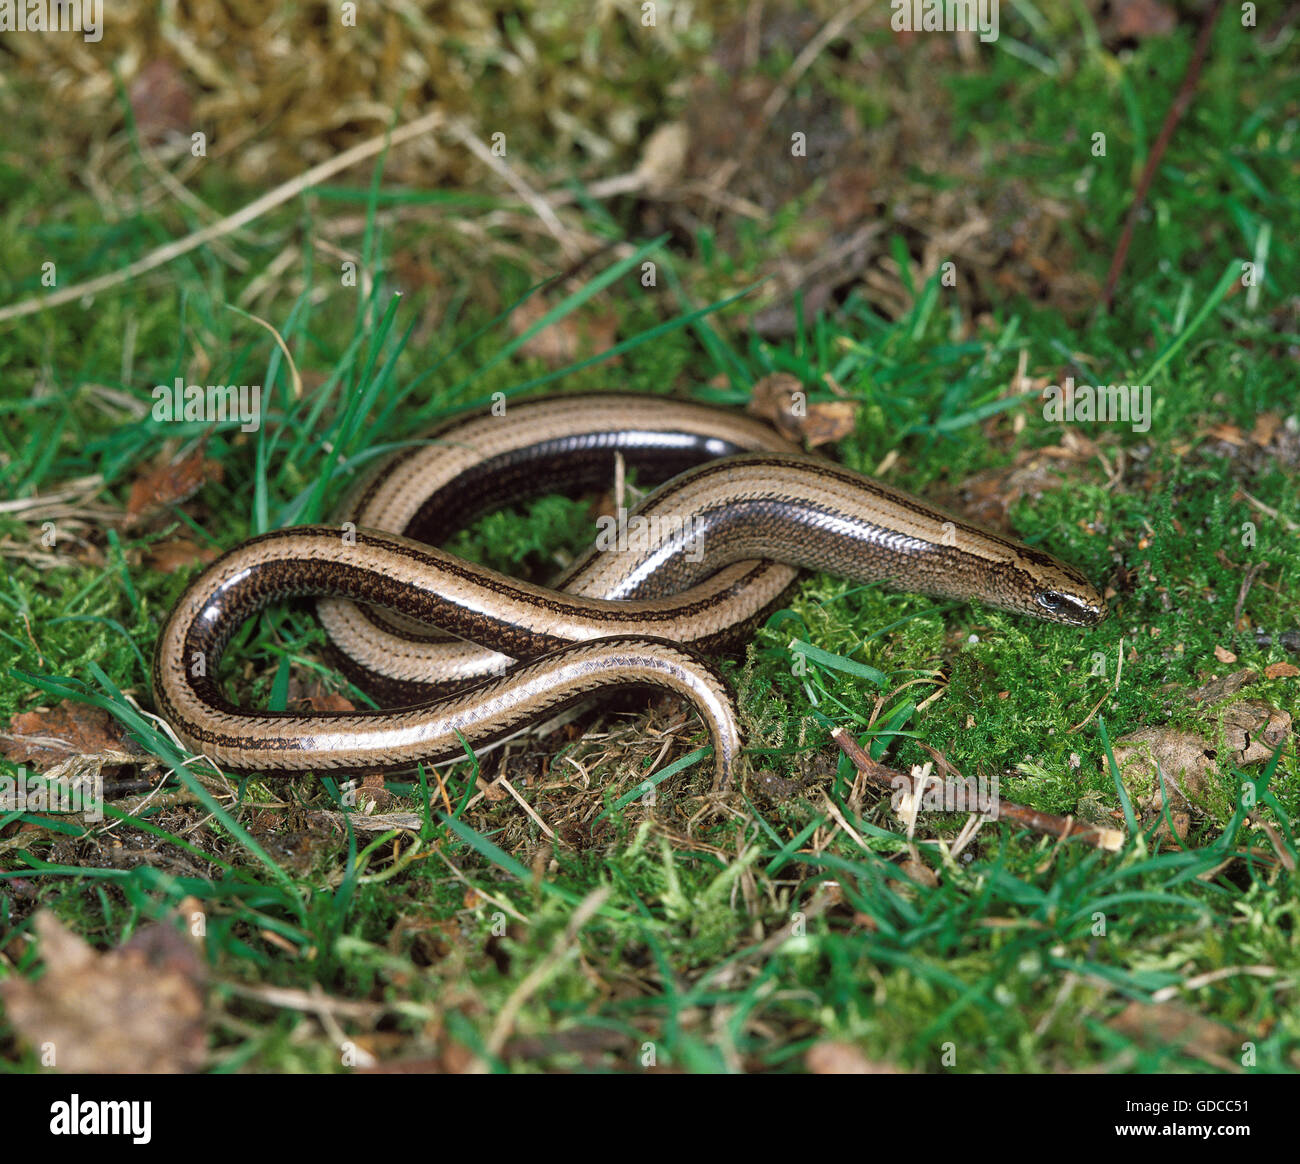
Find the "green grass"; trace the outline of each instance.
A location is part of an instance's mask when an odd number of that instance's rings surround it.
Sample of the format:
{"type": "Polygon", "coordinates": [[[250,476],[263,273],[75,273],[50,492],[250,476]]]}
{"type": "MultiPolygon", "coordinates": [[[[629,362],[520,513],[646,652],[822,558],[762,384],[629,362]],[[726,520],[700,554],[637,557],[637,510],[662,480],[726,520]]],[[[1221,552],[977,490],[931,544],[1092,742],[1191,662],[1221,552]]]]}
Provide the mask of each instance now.
{"type": "MultiPolygon", "coordinates": [[[[61,566],[44,571],[16,557],[0,585],[7,667],[0,717],[66,698],[95,702],[119,717],[193,803],[121,818],[114,838],[27,814],[36,831],[0,815],[0,976],[40,972],[30,916],[44,906],[101,948],[196,899],[205,914],[213,980],[213,1070],[343,1071],[339,1046],[311,1015],[253,1000],[242,987],[278,984],[376,1004],[374,1019],[339,1019],[344,1033],[383,1058],[426,1057],[458,1044],[503,1069],[799,1070],[810,1045],[836,1038],[906,1070],[975,1072],[1293,1070],[1300,1066],[1295,850],[1300,774],[1293,742],[1270,764],[1225,772],[1182,845],[1137,827],[1107,747],[1138,726],[1203,724],[1186,693],[1212,676],[1289,658],[1231,625],[1243,570],[1266,559],[1246,606],[1255,623],[1282,632],[1300,622],[1297,469],[1207,438],[1211,424],[1251,429],[1263,413],[1295,417],[1295,253],[1279,243],[1300,236],[1294,79],[1226,18],[1195,102],[1159,173],[1111,315],[1067,322],[1053,308],[1010,297],[975,326],[937,280],[916,288],[910,312],[888,321],[854,297],[786,343],[760,342],[739,327],[763,259],[789,241],[790,217],[740,231],[732,252],[632,236],[626,257],[607,256],[549,299],[557,317],[592,306],[617,314],[621,361],[557,370],[523,354],[507,315],[539,288],[507,257],[483,258],[500,306],[476,303],[469,277],[435,320],[392,292],[392,258],[451,229],[441,217],[384,224],[376,185],[360,176],[269,215],[256,237],[310,239],[340,206],[369,217],[363,250],[377,286],[368,300],[304,245],[298,294],[277,293],[254,309],[281,333],[308,385],[299,398],[273,338],[229,305],[282,244],[242,241],[243,275],[202,249],[139,285],[0,329],[0,471],[14,499],[98,473],[101,499],[119,512],[134,477],[153,459],[203,438],[225,475],[159,524],[70,525],[61,566]],[[750,783],[734,814],[701,816],[708,774],[691,724],[662,759],[641,704],[594,721],[592,737],[555,745],[544,777],[514,784],[561,838],[553,845],[510,799],[470,798],[477,767],[468,761],[444,775],[451,816],[432,777],[391,780],[392,810],[423,814],[419,835],[338,833],[319,824],[340,796],[333,780],[248,778],[217,795],[131,702],[150,707],[147,665],[158,625],[189,577],[146,570],[143,551],[174,534],[225,549],[253,533],[326,515],[350,472],[461,407],[549,390],[668,391],[739,405],[761,375],[791,371],[822,401],[828,376],[860,404],[858,429],[836,446],[845,464],[870,472],[893,450],[892,483],[935,496],[1066,436],[1008,388],[1024,353],[1030,374],[1056,381],[1077,353],[1100,381],[1152,383],[1152,430],[1080,428],[1127,470],[1113,485],[1097,457],[1059,465],[1062,485],[1012,508],[1020,534],[1116,587],[1112,618],[1087,632],[811,576],[728,670],[741,696],[753,766],[795,783],[791,795],[771,800],[750,783]],[[899,864],[913,850],[886,802],[850,802],[851,771],[828,737],[837,723],[903,769],[939,747],[966,775],[998,776],[1003,797],[1041,809],[1130,825],[1126,850],[1104,855],[990,823],[955,861],[933,843],[915,846],[939,884],[920,885],[899,864]],[[220,381],[264,384],[269,414],[256,434],[141,420],[153,384],[200,377],[201,352],[220,381]],[[1140,1040],[1113,1023],[1128,1002],[1168,998],[1226,1027],[1218,1060],[1174,1040],[1140,1040]],[[1267,251],[1268,273],[1258,304],[1225,291],[1224,270],[1267,251]],[[642,259],[660,263],[658,288],[640,286],[642,259]],[[100,564],[77,556],[81,536],[102,547],[100,564]],[[649,806],[640,781],[668,768],[649,806]],[[1258,824],[1273,826],[1290,871],[1258,824]],[[835,824],[827,799],[864,843],[835,824]],[[1269,976],[1214,972],[1268,966],[1269,976]]],[[[1185,67],[1191,36],[1147,43],[1123,61],[1090,46],[1072,16],[1037,32],[1007,17],[1006,35],[1057,69],[1053,77],[1008,50],[946,81],[955,141],[1024,142],[1005,176],[1082,209],[1064,227],[1083,267],[1100,283],[1137,173],[1185,67]],[[1087,155],[1094,124],[1109,135],[1107,159],[1087,155]]],[[[60,285],[116,267],[187,227],[176,210],[108,222],[86,193],[54,185],[12,149],[0,170],[0,302],[32,294],[41,261],[60,261],[60,285]]],[[[251,623],[229,648],[231,687],[247,703],[281,703],[289,678],[348,689],[319,662],[322,637],[307,611],[288,608],[251,623]]],[[[536,578],[591,537],[586,504],[552,498],[480,521],[453,544],[457,552],[536,578]]],[[[1297,715],[1297,680],[1279,677],[1246,692],[1297,715]]],[[[0,1016],[0,1063],[12,1071],[38,1066],[0,1016]]],[[[254,196],[209,177],[197,192],[228,211],[254,196]]],[[[916,837],[954,841],[963,819],[922,817],[916,837]]],[[[0,515],[0,534],[25,547],[40,530],[0,515]]],[[[629,225],[593,208],[587,229],[612,236],[629,225]]],[[[441,208],[441,193],[403,191],[404,203],[441,208]]]]}

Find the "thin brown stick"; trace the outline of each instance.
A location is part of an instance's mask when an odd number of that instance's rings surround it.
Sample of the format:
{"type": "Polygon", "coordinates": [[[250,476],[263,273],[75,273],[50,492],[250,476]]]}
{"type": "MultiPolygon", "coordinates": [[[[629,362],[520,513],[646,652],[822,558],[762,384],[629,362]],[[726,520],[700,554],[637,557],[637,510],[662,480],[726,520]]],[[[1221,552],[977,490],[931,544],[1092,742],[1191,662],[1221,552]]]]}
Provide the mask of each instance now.
{"type": "Polygon", "coordinates": [[[723,190],[735,175],[750,159],[761,141],[763,133],[788,100],[798,82],[829,44],[841,35],[867,8],[872,0],[857,1],[830,18],[802,49],[776,87],[770,94],[761,111],[759,128],[747,135],[746,143],[735,157],[721,164],[710,177],[708,184],[718,191],[723,190]]]}
{"type": "Polygon", "coordinates": [[[1257,575],[1263,568],[1269,564],[1267,560],[1261,560],[1251,564],[1244,573],[1235,605],[1231,625],[1233,631],[1237,630],[1246,599],[1257,575]]]}
{"type": "Polygon", "coordinates": [[[1214,0],[1204,17],[1197,43],[1180,88],[1167,114],[1158,136],[1148,156],[1114,254],[1101,299],[1102,312],[1109,311],[1119,278],[1125,262],[1139,215],[1144,204],[1156,171],[1175,129],[1191,102],[1208,48],[1211,35],[1224,4],[1224,0],[1214,0]]]}
{"type": "MultiPolygon", "coordinates": [[[[1038,832],[1064,839],[1078,839],[1108,851],[1120,851],[1126,838],[1122,831],[1079,822],[1071,816],[1061,817],[1003,800],[998,800],[997,817],[1038,832]]],[[[875,762],[846,730],[837,726],[831,733],[837,744],[869,782],[884,791],[904,790],[909,793],[916,791],[919,783],[911,775],[875,762]]],[[[956,801],[956,796],[949,797],[949,791],[958,791],[944,779],[944,801],[956,801]]]]}
{"type": "Polygon", "coordinates": [[[337,173],[390,148],[442,126],[444,115],[436,111],[406,125],[374,137],[312,168],[295,178],[275,188],[238,211],[191,234],[163,245],[118,270],[43,296],[37,296],[0,308],[0,324],[105,291],[162,266],[207,243],[227,235],[337,173]]]}
{"type": "Polygon", "coordinates": [[[1122,676],[1124,656],[1123,652],[1124,638],[1121,634],[1117,651],[1117,669],[1115,682],[1111,688],[1106,691],[1083,719],[1078,723],[1068,729],[1067,734],[1072,734],[1080,730],[1097,715],[1106,700],[1118,692],[1122,676]]]}

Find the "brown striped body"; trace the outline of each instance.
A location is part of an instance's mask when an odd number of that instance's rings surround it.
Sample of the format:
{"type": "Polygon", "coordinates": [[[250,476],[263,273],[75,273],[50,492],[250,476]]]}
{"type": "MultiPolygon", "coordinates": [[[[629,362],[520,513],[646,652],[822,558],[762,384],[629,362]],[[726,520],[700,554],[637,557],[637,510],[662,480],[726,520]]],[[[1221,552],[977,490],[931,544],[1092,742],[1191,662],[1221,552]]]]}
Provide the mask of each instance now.
{"type": "Polygon", "coordinates": [[[1053,621],[1087,626],[1105,616],[1105,602],[1081,574],[1048,555],[986,531],[881,483],[818,459],[791,453],[788,444],[750,419],[671,401],[611,396],[573,398],[512,406],[506,417],[482,417],[451,426],[433,446],[403,454],[362,485],[348,511],[362,528],[300,527],[254,538],[210,566],[183,595],[160,636],[153,679],[160,709],[188,744],[235,769],[292,770],[403,768],[455,758],[469,745],[491,744],[607,686],[659,686],[691,699],[708,727],[715,747],[715,783],[725,788],[739,752],[739,728],[728,688],[699,653],[726,645],[783,595],[801,567],[942,597],[968,599],[1053,621]],[[559,590],[533,586],[466,562],[400,533],[440,540],[478,508],[561,486],[590,487],[611,469],[616,452],[653,477],[675,474],[628,516],[657,533],[589,554],[566,573],[559,590]],[[326,629],[362,673],[422,701],[401,710],[294,715],[240,710],[224,702],[210,677],[233,629],[260,606],[289,595],[319,595],[326,629]],[[440,684],[468,683],[450,694],[434,694],[440,684]],[[396,613],[397,619],[372,616],[373,607],[396,613]]]}

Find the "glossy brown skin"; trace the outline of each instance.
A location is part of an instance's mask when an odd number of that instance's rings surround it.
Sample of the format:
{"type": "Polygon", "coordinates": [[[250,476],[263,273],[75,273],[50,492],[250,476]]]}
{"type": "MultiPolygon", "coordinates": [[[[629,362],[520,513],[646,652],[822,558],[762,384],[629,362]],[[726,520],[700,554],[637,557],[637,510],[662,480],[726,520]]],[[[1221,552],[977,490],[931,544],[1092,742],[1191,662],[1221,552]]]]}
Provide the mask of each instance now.
{"type": "Polygon", "coordinates": [[[561,591],[521,583],[398,535],[319,526],[285,530],[251,540],[210,566],[185,593],[164,628],[155,660],[154,685],[160,708],[185,742],[231,768],[262,770],[403,769],[462,756],[461,736],[475,748],[504,738],[605,687],[658,686],[681,693],[699,709],[715,744],[715,787],[727,787],[740,749],[735,707],[725,683],[695,650],[724,646],[783,594],[801,567],[928,594],[966,599],[1058,622],[1089,625],[1105,617],[1105,601],[1078,572],[1048,555],[972,525],[888,486],[821,460],[782,451],[735,453],[736,448],[789,446],[745,417],[645,398],[584,397],[512,407],[511,428],[481,417],[447,430],[450,469],[428,452],[404,454],[361,486],[351,512],[438,539],[450,529],[445,516],[460,491],[461,513],[572,480],[589,486],[619,451],[651,472],[685,459],[732,453],[677,474],[638,507],[636,515],[691,523],[685,532],[628,549],[588,555],[566,574],[561,591]],[[451,658],[454,680],[479,677],[474,686],[395,711],[294,714],[243,711],[225,703],[210,677],[232,631],[256,609],[290,594],[343,599],[326,607],[326,627],[362,670],[400,692],[427,692],[437,657],[451,658]],[[398,620],[367,617],[356,602],[396,612],[398,620]],[[424,626],[440,627],[475,647],[430,637],[424,626]],[[501,677],[487,678],[512,660],[527,661],[501,677]],[[619,416],[634,416],[636,427],[619,429],[619,416]],[[192,661],[201,658],[206,675],[195,675],[192,661]],[[710,424],[724,439],[709,441],[710,424]]]}
{"type": "MultiPolygon", "coordinates": [[[[751,451],[798,453],[799,449],[767,425],[745,415],[697,404],[630,394],[583,394],[512,404],[503,415],[479,414],[448,421],[421,446],[398,454],[367,473],[335,517],[357,527],[392,531],[436,546],[482,512],[549,492],[578,493],[608,487],[615,477],[617,455],[642,487],[664,483],[684,470],[719,457],[751,451]]],[[[333,662],[384,707],[422,700],[505,672],[515,659],[380,610],[332,599],[318,603],[318,613],[335,649],[333,662]]],[[[727,605],[727,626],[699,646],[711,652],[741,647],[753,627],[782,600],[797,579],[797,569],[772,561],[747,563],[720,570],[700,593],[727,605]]],[[[633,554],[598,553],[553,584],[571,593],[604,598],[663,597],[674,591],[651,576],[630,589],[623,574],[636,568],[633,554]]],[[[697,580],[703,584],[716,567],[709,567],[697,580]]]]}

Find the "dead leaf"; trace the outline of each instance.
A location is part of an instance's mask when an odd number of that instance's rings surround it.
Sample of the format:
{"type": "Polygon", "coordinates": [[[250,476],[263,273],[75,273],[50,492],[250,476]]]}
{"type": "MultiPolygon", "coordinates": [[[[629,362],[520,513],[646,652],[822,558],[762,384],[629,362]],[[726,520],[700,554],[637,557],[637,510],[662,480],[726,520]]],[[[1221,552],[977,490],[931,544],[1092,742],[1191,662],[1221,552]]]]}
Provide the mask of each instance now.
{"type": "Polygon", "coordinates": [[[1238,656],[1231,651],[1217,644],[1214,649],[1214,656],[1221,662],[1227,664],[1234,663],[1238,660],[1238,656]]]}
{"type": "Polygon", "coordinates": [[[1239,1035],[1228,1027],[1207,1019],[1193,1011],[1169,1004],[1152,1004],[1132,1001],[1106,1025],[1143,1046],[1159,1048],[1174,1046],[1201,1060],[1222,1065],[1225,1056],[1238,1050],[1242,1041],[1239,1035]]]}
{"type": "Polygon", "coordinates": [[[959,489],[935,496],[938,503],[947,505],[973,520],[996,530],[1009,531],[1008,511],[1023,497],[1035,498],[1062,487],[1064,479],[1057,470],[1062,463],[1084,464],[1095,455],[1096,445],[1087,453],[1073,434],[1067,433],[1061,446],[1020,450],[1012,464],[974,474],[963,481],[959,489]]]}
{"type": "Polygon", "coordinates": [[[147,553],[144,563],[151,569],[165,573],[172,573],[200,563],[207,564],[215,560],[220,551],[212,547],[201,547],[190,539],[181,538],[154,545],[147,553]]]}
{"type": "Polygon", "coordinates": [[[908,858],[902,862],[899,867],[912,881],[928,888],[936,888],[939,883],[938,877],[930,866],[921,861],[914,858],[908,858]]]}
{"type": "Polygon", "coordinates": [[[1235,694],[1246,686],[1257,681],[1257,676],[1252,669],[1244,669],[1221,678],[1213,680],[1189,694],[1189,699],[1194,702],[1214,703],[1230,695],[1235,694]]]}
{"type": "Polygon", "coordinates": [[[459,1043],[449,1041],[440,1056],[431,1058],[416,1058],[382,1061],[369,1066],[358,1068],[355,1073],[384,1075],[403,1074],[467,1074],[477,1060],[474,1053],[459,1043]]]}
{"type": "Polygon", "coordinates": [[[184,76],[171,61],[159,58],[148,62],[131,82],[128,98],[139,134],[147,142],[156,143],[173,134],[188,134],[192,128],[192,101],[190,91],[184,76]]]}
{"type": "Polygon", "coordinates": [[[1279,413],[1262,413],[1258,418],[1251,434],[1251,440],[1259,446],[1265,448],[1272,444],[1275,437],[1283,422],[1279,413]]]}
{"type": "Polygon", "coordinates": [[[208,481],[221,482],[224,470],[218,461],[205,459],[204,448],[200,443],[190,454],[178,461],[161,465],[141,475],[133,482],[127,505],[128,520],[135,521],[159,509],[182,502],[192,496],[208,481]]]}
{"type": "Polygon", "coordinates": [[[1221,772],[1230,765],[1243,766],[1264,762],[1291,733],[1292,716],[1261,700],[1240,700],[1216,712],[1205,736],[1162,727],[1143,728],[1118,739],[1113,754],[1126,783],[1145,812],[1161,812],[1162,802],[1161,782],[1171,811],[1203,807],[1221,772]],[[1222,742],[1230,753],[1221,764],[1218,751],[1222,742]],[[1157,767],[1162,775],[1162,782],[1155,781],[1157,767]]]}
{"type": "Polygon", "coordinates": [[[207,973],[199,953],[171,924],[146,925],[124,946],[100,954],[61,924],[54,914],[42,909],[33,919],[46,972],[37,979],[14,976],[0,983],[0,990],[10,1022],[22,1037],[44,1055],[48,1046],[53,1066],[65,1073],[185,1073],[199,1071],[206,1057],[202,988],[207,973]]]}
{"type": "Polygon", "coordinates": [[[683,122],[673,122],[661,126],[655,130],[645,142],[637,171],[649,191],[664,190],[679,181],[685,168],[690,141],[689,129],[683,122]]]}
{"type": "Polygon", "coordinates": [[[15,763],[31,765],[38,772],[46,773],[57,765],[75,757],[128,752],[139,753],[138,746],[126,736],[121,726],[108,712],[93,706],[72,701],[63,701],[51,709],[41,709],[13,716],[8,733],[0,733],[0,754],[15,763]]]}
{"type": "Polygon", "coordinates": [[[754,385],[747,411],[773,424],[787,439],[804,442],[810,448],[836,441],[851,433],[855,427],[857,404],[851,400],[809,403],[801,381],[790,373],[774,373],[760,379],[754,385]]]}
{"type": "Polygon", "coordinates": [[[1107,31],[1115,38],[1129,40],[1133,39],[1140,40],[1158,36],[1165,36],[1172,32],[1176,25],[1176,14],[1173,9],[1158,0],[1116,0],[1107,31]]]}
{"type": "MultiPolygon", "coordinates": [[[[545,327],[523,343],[520,350],[524,355],[540,359],[553,368],[565,366],[580,358],[601,353],[615,344],[617,335],[617,319],[612,311],[598,314],[589,313],[581,316],[571,313],[545,327]]],[[[516,308],[510,317],[510,326],[514,336],[521,336],[542,319],[552,308],[539,296],[534,296],[516,308]]],[[[618,363],[618,357],[606,362],[610,364],[618,363]]]]}
{"type": "Polygon", "coordinates": [[[1226,743],[1233,753],[1233,763],[1243,766],[1267,761],[1276,749],[1291,733],[1292,718],[1289,714],[1262,700],[1245,699],[1234,703],[1222,712],[1222,722],[1226,743]]]}
{"type": "Polygon", "coordinates": [[[315,694],[307,694],[287,700],[286,705],[289,709],[311,711],[355,711],[355,705],[342,694],[331,692],[323,692],[315,694]]]}
{"type": "Polygon", "coordinates": [[[1205,435],[1232,445],[1236,447],[1243,447],[1247,442],[1247,437],[1238,426],[1225,423],[1209,425],[1205,431],[1205,435]]]}
{"type": "Polygon", "coordinates": [[[1265,667],[1264,674],[1267,679],[1290,678],[1300,676],[1300,669],[1292,664],[1284,662],[1276,662],[1265,667]]]}
{"type": "Polygon", "coordinates": [[[386,812],[395,804],[397,797],[386,788],[384,774],[379,772],[370,772],[363,776],[360,787],[357,791],[357,808],[366,815],[386,812]]]}
{"type": "Polygon", "coordinates": [[[813,402],[807,406],[807,414],[800,428],[800,433],[809,449],[835,442],[852,433],[856,424],[857,403],[850,401],[813,402]]]}
{"type": "Polygon", "coordinates": [[[822,1041],[811,1046],[805,1054],[805,1065],[811,1074],[903,1074],[908,1073],[891,1064],[871,1061],[854,1045],[840,1041],[822,1041]]]}
{"type": "Polygon", "coordinates": [[[1198,735],[1161,727],[1140,729],[1117,740],[1113,751],[1115,760],[1126,783],[1145,812],[1159,812],[1162,804],[1161,783],[1171,809],[1203,805],[1211,786],[1209,774],[1214,767],[1207,743],[1198,735]],[[1157,768],[1163,777],[1159,783],[1155,780],[1157,768]]]}

